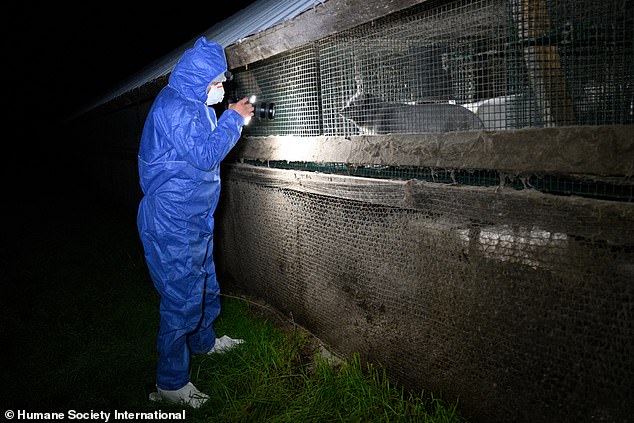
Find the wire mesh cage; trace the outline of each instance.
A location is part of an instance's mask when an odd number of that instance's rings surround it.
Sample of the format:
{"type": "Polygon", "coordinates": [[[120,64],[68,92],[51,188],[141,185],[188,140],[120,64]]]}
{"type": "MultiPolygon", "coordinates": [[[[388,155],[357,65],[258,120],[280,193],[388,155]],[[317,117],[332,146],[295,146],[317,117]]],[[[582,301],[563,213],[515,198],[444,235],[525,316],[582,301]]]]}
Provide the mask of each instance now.
{"type": "Polygon", "coordinates": [[[243,131],[251,136],[282,135],[313,136],[321,134],[320,102],[318,92],[318,61],[315,46],[311,44],[270,59],[262,61],[235,72],[235,83],[229,85],[228,95],[235,99],[256,96],[256,104],[274,104],[275,110],[275,119],[270,119],[257,117],[243,131]]]}
{"type": "Polygon", "coordinates": [[[247,133],[253,135],[336,135],[442,132],[472,130],[502,130],[520,128],[577,125],[632,124],[634,120],[634,17],[632,0],[583,1],[563,0],[472,0],[438,1],[432,0],[254,64],[237,72],[236,90],[241,94],[259,94],[268,101],[275,101],[278,114],[274,122],[261,122],[247,129],[247,133]]]}
{"type": "Polygon", "coordinates": [[[462,2],[425,4],[393,15],[371,25],[365,25],[324,40],[320,57],[322,73],[330,73],[333,77],[322,80],[326,134],[341,132],[365,134],[439,132],[484,128],[483,117],[477,115],[475,102],[481,98],[499,97],[505,94],[505,62],[498,52],[508,30],[504,23],[507,16],[492,2],[462,2]],[[347,90],[330,89],[329,84],[343,85],[347,90]],[[347,67],[340,63],[351,63],[347,67]],[[328,99],[328,93],[335,94],[328,99]]]}
{"type": "Polygon", "coordinates": [[[468,189],[415,182],[408,184],[408,207],[395,207],[403,193],[392,180],[371,186],[358,178],[315,174],[303,178],[292,172],[235,164],[223,188],[227,207],[220,240],[224,269],[241,280],[242,285],[282,311],[302,320],[298,322],[347,353],[360,352],[390,365],[391,375],[400,381],[459,396],[464,411],[474,414],[472,421],[556,422],[586,422],[591,415],[605,416],[602,421],[628,421],[632,391],[632,319],[624,314],[633,306],[634,214],[628,205],[566,198],[502,194],[493,190],[468,189]],[[430,379],[439,385],[429,388],[430,379]]]}
{"type": "Polygon", "coordinates": [[[223,270],[279,309],[301,317],[301,322],[346,352],[360,351],[391,365],[399,379],[412,383],[436,381],[438,391],[450,392],[483,421],[557,421],[584,421],[591,415],[607,422],[629,419],[632,373],[631,322],[622,315],[632,304],[634,188],[630,163],[612,168],[613,156],[631,157],[630,127],[572,128],[457,136],[348,137],[355,135],[471,131],[594,125],[631,125],[634,121],[634,7],[632,0],[428,0],[406,9],[236,70],[236,91],[276,103],[276,119],[255,121],[244,130],[249,135],[324,135],[319,139],[254,139],[242,144],[241,156],[225,168],[220,243],[223,270]],[[543,163],[549,154],[561,157],[550,167],[543,163]],[[607,165],[600,168],[582,166],[592,160],[607,165]],[[472,146],[483,143],[480,155],[472,146]],[[383,339],[406,340],[386,344],[383,339]]]}

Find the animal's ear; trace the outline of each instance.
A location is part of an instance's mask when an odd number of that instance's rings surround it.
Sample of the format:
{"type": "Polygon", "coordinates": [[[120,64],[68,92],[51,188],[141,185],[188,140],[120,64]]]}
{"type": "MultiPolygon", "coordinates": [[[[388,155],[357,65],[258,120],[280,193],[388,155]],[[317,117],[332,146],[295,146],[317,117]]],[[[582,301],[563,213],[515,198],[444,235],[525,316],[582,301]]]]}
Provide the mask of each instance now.
{"type": "Polygon", "coordinates": [[[357,65],[355,62],[354,67],[354,77],[356,85],[356,94],[360,94],[364,92],[363,80],[360,75],[360,73],[357,67],[357,65]]]}
{"type": "Polygon", "coordinates": [[[364,91],[363,83],[363,79],[357,75],[355,75],[355,79],[356,87],[357,87],[356,94],[362,94],[364,91]]]}

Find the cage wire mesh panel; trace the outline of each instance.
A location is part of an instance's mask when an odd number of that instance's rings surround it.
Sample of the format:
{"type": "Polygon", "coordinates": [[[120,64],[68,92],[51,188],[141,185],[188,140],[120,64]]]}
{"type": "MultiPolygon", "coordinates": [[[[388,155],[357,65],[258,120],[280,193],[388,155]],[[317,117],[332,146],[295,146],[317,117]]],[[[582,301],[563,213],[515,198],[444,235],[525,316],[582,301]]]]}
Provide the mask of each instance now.
{"type": "Polygon", "coordinates": [[[445,187],[420,182],[372,184],[372,179],[310,174],[301,179],[301,172],[233,165],[224,185],[220,230],[221,268],[248,287],[250,294],[262,297],[344,353],[360,352],[363,357],[386,365],[392,377],[409,387],[427,389],[453,399],[459,397],[462,410],[475,421],[498,422],[521,421],[624,421],[631,417],[634,373],[632,310],[634,306],[634,210],[625,203],[598,203],[594,201],[480,187],[445,187]]]}
{"type": "Polygon", "coordinates": [[[438,132],[475,129],[501,130],[514,128],[590,124],[629,124],[633,122],[634,93],[632,83],[634,72],[634,21],[631,1],[594,2],[590,1],[501,0],[463,1],[428,2],[372,23],[338,34],[323,41],[320,52],[325,131],[327,135],[420,132],[438,132]]]}
{"type": "Polygon", "coordinates": [[[262,100],[277,101],[279,120],[251,126],[246,133],[254,135],[338,135],[441,132],[485,129],[490,130],[575,125],[634,124],[634,39],[633,0],[582,1],[510,0],[459,0],[455,1],[429,1],[329,37],[298,50],[278,55],[250,66],[246,72],[238,74],[237,85],[242,94],[261,93],[262,100]]]}
{"type": "MultiPolygon", "coordinates": [[[[634,410],[634,186],[631,167],[617,172],[572,172],[590,156],[611,165],[610,154],[631,157],[632,143],[619,151],[609,130],[595,133],[601,149],[579,156],[567,149],[547,174],[513,174],[496,166],[514,154],[534,164],[546,155],[525,140],[535,137],[558,146],[586,143],[591,128],[549,128],[523,132],[515,129],[589,125],[632,125],[634,121],[634,9],[633,0],[427,0],[416,6],[235,70],[235,83],[227,85],[227,97],[258,96],[258,102],[276,103],[276,119],[253,120],[242,132],[254,137],[275,135],[319,138],[318,148],[333,151],[328,162],[287,160],[292,153],[278,148],[286,157],[267,160],[277,138],[263,139],[263,154],[251,156],[258,166],[224,162],[215,236],[218,270],[224,286],[232,280],[251,295],[260,296],[343,353],[361,352],[363,358],[384,364],[392,381],[459,401],[462,412],[473,422],[633,422],[634,410]],[[408,164],[383,156],[387,145],[405,140],[407,133],[483,130],[504,136],[501,149],[488,150],[468,167],[458,160],[446,168],[422,160],[424,149],[450,145],[439,157],[476,155],[468,144],[445,142],[461,138],[452,133],[409,137],[406,142],[415,146],[408,164]],[[371,159],[348,163],[352,150],[343,141],[360,144],[371,159]],[[478,167],[488,153],[500,156],[490,167],[478,167]],[[396,137],[349,137],[390,132],[396,137]]],[[[490,133],[460,134],[490,148],[490,133]]],[[[288,136],[297,145],[308,143],[288,136]]]]}
{"type": "Polygon", "coordinates": [[[536,96],[538,110],[545,125],[571,125],[630,124],[634,123],[634,88],[633,84],[634,66],[634,1],[575,1],[571,0],[541,1],[513,0],[511,4],[512,20],[515,25],[515,41],[520,46],[528,73],[528,81],[536,96]]]}
{"type": "Polygon", "coordinates": [[[240,69],[235,72],[235,82],[229,85],[228,94],[232,97],[237,99],[256,95],[256,104],[269,103],[275,104],[275,119],[261,119],[256,116],[249,125],[244,127],[243,133],[251,136],[276,135],[314,136],[321,133],[320,127],[321,123],[318,87],[318,64],[317,55],[314,45],[309,45],[284,54],[274,58],[250,65],[245,69],[240,69]]]}
{"type": "MultiPolygon", "coordinates": [[[[631,171],[573,173],[578,157],[569,150],[549,174],[512,174],[494,164],[480,169],[477,164],[444,168],[421,162],[346,161],[352,154],[343,142],[378,141],[358,148],[378,156],[411,133],[514,129],[588,125],[629,125],[633,123],[634,17],[632,1],[431,0],[235,71],[238,96],[257,94],[258,100],[276,103],[277,119],[254,121],[244,132],[250,135],[326,135],[311,145],[335,151],[326,161],[262,157],[282,149],[266,138],[257,154],[225,166],[218,224],[219,269],[252,295],[262,297],[344,353],[361,352],[364,358],[385,364],[392,377],[410,387],[428,389],[459,401],[473,422],[596,421],[631,421],[634,371],[634,323],[634,216],[631,171]],[[350,135],[398,133],[394,136],[354,138],[350,135]],[[586,195],[593,199],[543,193],[586,195]]],[[[559,145],[577,140],[556,136],[578,129],[585,143],[591,129],[609,131],[596,137],[610,140],[609,128],[569,128],[472,134],[438,134],[410,137],[411,142],[429,142],[416,153],[449,139],[473,136],[488,146],[486,135],[508,136],[500,150],[487,150],[507,161],[508,154],[539,161],[531,137],[559,145]]],[[[475,155],[469,144],[455,143],[455,154],[475,155]]],[[[610,146],[602,158],[607,164],[617,147],[610,146]]]]}
{"type": "Polygon", "coordinates": [[[508,35],[507,15],[499,2],[463,2],[444,4],[426,2],[422,5],[369,24],[338,34],[323,41],[320,51],[325,132],[332,135],[404,133],[439,132],[478,129],[485,128],[485,122],[490,129],[502,129],[505,125],[499,116],[482,106],[478,117],[477,100],[501,98],[506,94],[504,43],[508,35]]]}

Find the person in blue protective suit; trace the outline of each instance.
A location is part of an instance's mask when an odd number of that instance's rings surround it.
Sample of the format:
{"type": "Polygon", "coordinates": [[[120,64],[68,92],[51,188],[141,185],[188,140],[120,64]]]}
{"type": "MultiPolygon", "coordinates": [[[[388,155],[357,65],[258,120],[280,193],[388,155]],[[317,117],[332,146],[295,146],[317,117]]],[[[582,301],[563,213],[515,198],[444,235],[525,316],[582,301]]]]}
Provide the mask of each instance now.
{"type": "Polygon", "coordinates": [[[209,399],[189,381],[190,354],[223,352],[242,342],[225,336],[217,339],[212,325],[220,311],[219,290],[212,254],[213,247],[214,213],[220,194],[219,164],[237,142],[246,119],[253,115],[253,107],[245,98],[229,106],[218,119],[211,105],[222,101],[224,94],[223,84],[228,74],[223,47],[202,37],[183,55],[172,71],[168,83],[157,96],[148,114],[142,133],[138,161],[140,181],[144,195],[139,206],[137,224],[151,278],[160,295],[160,327],[157,341],[159,356],[156,381],[157,392],[150,394],[150,399],[187,404],[197,408],[209,399]]]}

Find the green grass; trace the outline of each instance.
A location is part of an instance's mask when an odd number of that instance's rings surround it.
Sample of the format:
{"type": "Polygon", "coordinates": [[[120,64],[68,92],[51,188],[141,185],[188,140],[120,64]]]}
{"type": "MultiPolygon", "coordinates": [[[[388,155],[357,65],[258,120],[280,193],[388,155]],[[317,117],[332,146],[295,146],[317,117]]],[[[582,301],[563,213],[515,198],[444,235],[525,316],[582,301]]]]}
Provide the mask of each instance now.
{"type": "Polygon", "coordinates": [[[388,381],[384,370],[369,364],[363,364],[358,354],[335,364],[318,354],[317,341],[301,329],[293,326],[286,328],[275,326],[268,320],[250,317],[254,312],[247,303],[224,299],[224,312],[218,322],[219,334],[229,330],[229,334],[246,338],[247,343],[239,348],[224,355],[209,356],[195,359],[192,367],[193,381],[203,391],[210,395],[211,399],[204,407],[192,414],[193,421],[202,421],[212,416],[215,421],[238,422],[266,421],[275,422],[408,422],[461,422],[454,404],[449,405],[431,396],[408,394],[388,381]]]}
{"type": "MultiPolygon", "coordinates": [[[[46,234],[39,232],[43,226],[24,225],[10,252],[4,298],[7,304],[0,312],[1,328],[9,358],[2,373],[2,401],[6,409],[34,411],[113,411],[150,412],[158,408],[164,411],[179,411],[184,407],[148,402],[148,395],[154,388],[159,299],[149,279],[134,226],[129,217],[97,213],[87,220],[85,214],[80,214],[46,227],[46,234]]],[[[318,355],[317,341],[303,330],[288,322],[281,324],[278,317],[256,303],[223,296],[221,315],[216,324],[217,333],[246,339],[247,343],[226,354],[194,357],[191,370],[193,383],[212,398],[198,410],[187,408],[187,421],[198,422],[393,422],[462,422],[455,404],[449,404],[427,393],[410,394],[389,382],[382,368],[366,364],[356,355],[334,364],[318,355]]]]}

